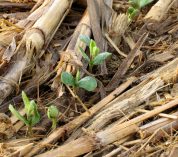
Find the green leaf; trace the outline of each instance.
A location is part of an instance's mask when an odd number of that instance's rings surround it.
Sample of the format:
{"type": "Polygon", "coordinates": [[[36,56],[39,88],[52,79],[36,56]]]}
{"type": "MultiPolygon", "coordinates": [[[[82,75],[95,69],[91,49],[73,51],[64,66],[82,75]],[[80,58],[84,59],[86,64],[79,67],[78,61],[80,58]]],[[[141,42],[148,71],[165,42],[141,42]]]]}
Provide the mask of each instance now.
{"type": "Polygon", "coordinates": [[[81,71],[77,70],[75,81],[77,83],[80,79],[80,72],[81,71]]]}
{"type": "Polygon", "coordinates": [[[78,85],[79,87],[84,89],[88,91],[92,91],[95,90],[96,86],[97,88],[97,83],[95,79],[92,77],[88,76],[83,78],[78,82],[78,85]]]}
{"type": "Polygon", "coordinates": [[[94,58],[95,54],[95,50],[93,49],[97,49],[94,47],[98,47],[97,46],[95,41],[91,39],[90,42],[90,47],[89,45],[90,53],[91,58],[94,58]]]}
{"type": "Polygon", "coordinates": [[[57,125],[57,119],[52,119],[52,129],[55,129],[57,125]]]}
{"type": "Polygon", "coordinates": [[[30,104],[31,108],[30,106],[31,110],[28,112],[30,112],[28,116],[28,120],[31,126],[33,126],[39,122],[40,120],[40,115],[37,109],[37,105],[33,99],[31,102],[30,100],[30,104]]]}
{"type": "Polygon", "coordinates": [[[80,51],[81,52],[83,57],[86,61],[90,62],[90,58],[89,58],[81,47],[79,47],[80,51]]]}
{"type": "Polygon", "coordinates": [[[155,0],[140,0],[140,5],[139,3],[140,8],[142,8],[149,4],[153,2],[155,0]]]}
{"type": "Polygon", "coordinates": [[[93,58],[95,58],[98,54],[100,50],[98,47],[94,47],[93,50],[93,58]]]}
{"type": "Polygon", "coordinates": [[[129,0],[130,5],[135,9],[140,9],[140,0],[129,0]]]}
{"type": "Polygon", "coordinates": [[[48,117],[52,122],[52,129],[55,129],[57,124],[57,120],[59,113],[59,112],[56,106],[52,105],[49,107],[48,106],[48,110],[47,113],[48,117]]]}
{"type": "Polygon", "coordinates": [[[28,109],[28,112],[26,112],[28,122],[29,121],[30,121],[32,116],[34,115],[35,106],[33,105],[31,105],[31,101],[30,100],[30,105],[28,109]]]}
{"type": "Polygon", "coordinates": [[[140,10],[140,9],[153,2],[155,0],[129,0],[129,2],[133,8],[134,7],[136,9],[140,10]]]}
{"type": "Polygon", "coordinates": [[[93,65],[98,65],[102,63],[105,59],[111,55],[112,54],[108,52],[104,52],[99,54],[94,58],[93,63],[93,65]]]}
{"type": "Polygon", "coordinates": [[[49,107],[48,106],[48,111],[47,112],[48,118],[52,120],[53,119],[57,119],[57,118],[59,114],[59,112],[56,106],[52,105],[49,107]]]}
{"type": "Polygon", "coordinates": [[[138,16],[136,15],[140,12],[139,11],[138,9],[134,9],[133,11],[129,13],[129,19],[131,19],[131,20],[136,16],[138,16]]]}
{"type": "Polygon", "coordinates": [[[24,104],[26,113],[28,114],[29,106],[30,108],[30,101],[25,92],[23,90],[22,92],[22,97],[24,104]]]}
{"type": "Polygon", "coordinates": [[[9,109],[13,115],[14,115],[20,120],[25,123],[25,125],[29,126],[29,122],[17,111],[10,103],[9,108],[9,109]]]}
{"type": "Polygon", "coordinates": [[[133,7],[129,7],[127,11],[128,14],[132,14],[133,13],[135,9],[133,7]]]}
{"type": "Polygon", "coordinates": [[[84,35],[80,35],[79,37],[81,41],[83,41],[88,47],[90,44],[90,38],[88,36],[84,35]]]}
{"type": "Polygon", "coordinates": [[[74,78],[70,73],[66,72],[62,72],[61,77],[61,78],[62,83],[66,84],[64,85],[75,86],[75,82],[74,78]]]}

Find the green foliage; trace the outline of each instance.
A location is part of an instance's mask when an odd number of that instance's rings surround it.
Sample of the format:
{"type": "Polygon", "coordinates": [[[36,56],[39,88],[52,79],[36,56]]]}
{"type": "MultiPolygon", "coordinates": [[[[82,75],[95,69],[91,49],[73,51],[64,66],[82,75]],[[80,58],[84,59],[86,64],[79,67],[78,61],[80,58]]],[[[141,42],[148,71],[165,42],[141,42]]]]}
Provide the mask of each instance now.
{"type": "Polygon", "coordinates": [[[90,58],[89,58],[81,47],[79,47],[80,51],[81,52],[84,59],[88,62],[90,62],[90,58]]]}
{"type": "Polygon", "coordinates": [[[84,89],[88,91],[92,91],[97,87],[97,83],[95,79],[93,77],[87,76],[78,81],[78,85],[79,87],[84,89]]]}
{"type": "Polygon", "coordinates": [[[14,115],[25,124],[28,128],[28,133],[31,134],[32,127],[40,121],[40,115],[37,109],[37,105],[34,100],[30,101],[26,94],[24,94],[26,93],[22,91],[22,97],[24,104],[26,115],[26,117],[22,116],[10,103],[9,108],[9,109],[13,115],[14,115]]]}
{"type": "Polygon", "coordinates": [[[93,65],[98,65],[102,63],[105,59],[111,55],[112,54],[108,52],[104,52],[99,54],[93,59],[93,65]]]}
{"type": "Polygon", "coordinates": [[[79,37],[81,41],[82,41],[87,44],[88,47],[90,44],[90,38],[89,37],[84,35],[80,35],[80,37],[79,37]]]}
{"type": "Polygon", "coordinates": [[[78,70],[76,74],[75,80],[77,83],[80,79],[80,71],[78,70]]]}
{"type": "Polygon", "coordinates": [[[129,20],[132,20],[139,12],[142,8],[149,4],[153,2],[155,0],[129,0],[129,2],[131,6],[128,8],[127,13],[129,20]]]}
{"type": "Polygon", "coordinates": [[[84,59],[89,63],[89,68],[91,72],[93,67],[95,65],[97,65],[102,64],[104,61],[106,59],[112,54],[108,52],[104,52],[100,53],[99,54],[100,50],[97,46],[95,41],[86,36],[82,35],[80,37],[81,41],[85,42],[87,46],[88,44],[90,52],[90,56],[89,58],[81,47],[79,47],[81,53],[84,59]]]}
{"type": "Polygon", "coordinates": [[[28,111],[30,108],[30,101],[25,92],[23,90],[22,92],[22,97],[24,104],[26,113],[28,113],[28,111]]]}
{"type": "Polygon", "coordinates": [[[74,86],[75,85],[75,81],[73,76],[69,73],[67,72],[63,72],[61,76],[61,81],[65,84],[70,86],[74,86]]]}
{"type": "Polygon", "coordinates": [[[65,85],[72,86],[74,88],[78,87],[81,88],[82,88],[88,91],[94,91],[97,86],[97,82],[96,82],[95,78],[89,76],[83,77],[85,78],[80,79],[80,73],[78,70],[75,79],[70,73],[66,72],[62,72],[61,77],[61,79],[62,83],[67,84],[65,85]]]}
{"type": "Polygon", "coordinates": [[[27,120],[29,121],[30,125],[30,126],[34,126],[36,124],[40,121],[40,115],[37,109],[37,105],[33,99],[31,102],[30,100],[30,104],[29,113],[27,115],[27,120]]]}
{"type": "Polygon", "coordinates": [[[139,13],[139,10],[132,7],[129,7],[127,11],[127,14],[130,21],[139,13]]]}
{"type": "Polygon", "coordinates": [[[97,47],[96,42],[92,39],[91,38],[89,47],[90,51],[90,57],[92,60],[96,57],[99,52],[99,48],[97,47]]]}
{"type": "Polygon", "coordinates": [[[19,120],[23,121],[25,125],[29,126],[29,124],[28,120],[27,120],[15,109],[14,108],[10,103],[9,108],[9,109],[13,115],[15,115],[19,120]]]}
{"type": "Polygon", "coordinates": [[[59,112],[56,106],[52,105],[49,107],[48,106],[47,114],[48,118],[52,121],[52,129],[55,129],[57,125],[57,119],[59,115],[59,112]]]}

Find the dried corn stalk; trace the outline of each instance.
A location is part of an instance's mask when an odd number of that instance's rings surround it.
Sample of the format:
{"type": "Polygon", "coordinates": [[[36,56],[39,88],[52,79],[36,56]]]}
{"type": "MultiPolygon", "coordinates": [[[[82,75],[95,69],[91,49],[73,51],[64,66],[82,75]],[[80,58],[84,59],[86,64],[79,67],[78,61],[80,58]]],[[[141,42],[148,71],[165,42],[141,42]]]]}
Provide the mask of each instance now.
{"type": "Polygon", "coordinates": [[[105,109],[96,115],[89,123],[90,124],[87,129],[90,131],[97,131],[101,129],[107,125],[112,119],[117,117],[118,118],[128,113],[134,109],[136,107],[142,103],[149,97],[153,94],[161,87],[165,84],[165,83],[175,81],[173,80],[177,78],[177,67],[178,59],[176,59],[171,62],[170,63],[154,72],[154,73],[141,83],[140,84],[124,93],[106,106],[105,109]]]}
{"type": "Polygon", "coordinates": [[[57,74],[52,85],[52,88],[57,88],[59,84],[60,80],[60,76],[62,71],[65,71],[74,73],[77,67],[82,65],[81,61],[82,57],[80,53],[79,47],[81,47],[84,51],[86,48],[86,44],[80,40],[79,36],[81,35],[85,35],[90,37],[91,33],[90,19],[89,18],[88,10],[86,10],[82,18],[74,32],[72,38],[69,43],[68,46],[64,52],[61,52],[61,58],[59,63],[56,68],[57,72],[57,74]]]}
{"type": "MultiPolygon", "coordinates": [[[[71,5],[73,1],[65,0],[45,0],[42,5],[37,8],[28,18],[19,22],[18,25],[26,27],[23,37],[19,42],[16,48],[9,52],[8,52],[10,56],[9,56],[11,63],[12,64],[8,64],[8,68],[5,75],[0,82],[0,102],[1,102],[14,90],[14,86],[17,87],[21,77],[24,72],[29,69],[31,64],[38,58],[42,50],[46,48],[55,33],[57,29],[68,12],[71,5]],[[55,17],[56,18],[51,18],[51,17],[55,17]]],[[[8,38],[8,41],[12,40],[12,37],[17,35],[17,32],[13,35],[9,34],[9,36],[4,35],[4,39],[8,38]]],[[[2,33],[0,36],[3,36],[2,33]]],[[[2,59],[6,60],[6,58],[2,59]]],[[[5,51],[8,49],[4,50],[5,51]]]]}
{"type": "MultiPolygon", "coordinates": [[[[104,105],[104,109],[99,108],[100,112],[98,114],[98,109],[96,110],[96,109],[98,106],[91,108],[91,112],[96,111],[95,114],[94,118],[85,125],[89,125],[88,126],[87,130],[90,132],[96,131],[96,132],[100,130],[108,124],[112,119],[122,117],[123,115],[128,113],[143,102],[151,95],[154,93],[167,82],[174,80],[177,76],[177,69],[178,59],[173,60],[173,61],[161,68],[156,71],[145,80],[141,83],[135,87],[131,89],[119,96],[111,102],[104,105]]],[[[32,156],[41,150],[42,146],[46,146],[47,144],[55,142],[57,140],[62,137],[65,133],[67,131],[71,132],[75,128],[80,126],[89,119],[90,116],[87,116],[87,112],[86,112],[80,116],[82,117],[77,117],[75,120],[70,123],[65,125],[65,126],[58,129],[47,138],[42,141],[38,147],[38,145],[34,147],[34,149],[26,156],[32,156]]]]}
{"type": "Polygon", "coordinates": [[[158,29],[159,25],[157,24],[162,21],[168,11],[177,0],[159,0],[150,10],[144,18],[145,22],[145,23],[149,23],[148,28],[152,30],[154,30],[158,29]]]}
{"type": "Polygon", "coordinates": [[[57,129],[46,138],[39,143],[39,145],[37,145],[29,152],[27,156],[33,156],[33,155],[38,153],[42,148],[42,147],[46,147],[47,145],[55,142],[65,135],[65,134],[69,134],[74,130],[79,127],[83,124],[88,120],[100,110],[106,106],[110,101],[114,99],[116,95],[118,95],[124,91],[136,78],[131,78],[126,82],[124,83],[115,90],[110,94],[95,105],[91,108],[89,109],[90,113],[89,115],[88,112],[84,112],[84,113],[77,117],[72,121],[71,121],[62,127],[61,127],[57,129]]]}
{"type": "Polygon", "coordinates": [[[15,131],[15,129],[11,121],[8,116],[2,113],[0,113],[0,141],[3,140],[7,139],[6,140],[10,138],[14,135],[15,131]]]}
{"type": "Polygon", "coordinates": [[[73,156],[77,156],[82,155],[89,152],[112,143],[138,131],[139,129],[137,125],[141,122],[162,112],[178,105],[178,97],[177,99],[170,101],[170,102],[144,114],[130,120],[123,123],[119,124],[119,122],[114,124],[113,126],[109,127],[106,129],[96,133],[88,132],[88,135],[79,138],[75,140],[63,145],[58,147],[59,148],[54,149],[42,154],[36,156],[39,157],[46,157],[51,156],[56,157],[73,156]]]}
{"type": "Polygon", "coordinates": [[[116,13],[114,13],[112,18],[112,22],[109,28],[109,34],[114,43],[118,46],[120,45],[122,35],[123,35],[129,26],[129,22],[128,17],[126,14],[119,14],[119,15],[116,13]]]}

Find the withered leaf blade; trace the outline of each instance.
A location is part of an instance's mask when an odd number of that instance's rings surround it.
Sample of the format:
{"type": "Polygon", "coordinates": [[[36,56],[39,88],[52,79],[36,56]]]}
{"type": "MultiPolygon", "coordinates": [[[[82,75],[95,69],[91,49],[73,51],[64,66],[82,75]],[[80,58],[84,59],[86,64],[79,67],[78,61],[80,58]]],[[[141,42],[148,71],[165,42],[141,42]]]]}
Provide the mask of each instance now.
{"type": "Polygon", "coordinates": [[[5,51],[3,56],[3,60],[5,60],[9,62],[12,57],[15,53],[16,47],[17,46],[16,41],[14,36],[11,43],[5,51]]]}

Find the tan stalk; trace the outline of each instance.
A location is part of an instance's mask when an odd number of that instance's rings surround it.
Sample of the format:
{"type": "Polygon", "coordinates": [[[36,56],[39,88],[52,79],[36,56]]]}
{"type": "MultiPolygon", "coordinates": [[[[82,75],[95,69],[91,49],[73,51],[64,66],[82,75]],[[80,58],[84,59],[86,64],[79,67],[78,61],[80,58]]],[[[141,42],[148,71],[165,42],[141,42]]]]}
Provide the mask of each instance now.
{"type": "Polygon", "coordinates": [[[77,95],[71,90],[69,86],[66,86],[69,91],[74,98],[78,101],[85,110],[86,111],[87,111],[89,115],[90,113],[90,112],[87,107],[77,95]]]}
{"type": "MultiPolygon", "coordinates": [[[[66,0],[45,0],[43,4],[29,16],[30,17],[38,20],[32,25],[31,29],[27,29],[20,44],[18,46],[16,50],[16,57],[13,57],[13,63],[15,64],[10,65],[10,66],[6,75],[4,76],[5,80],[13,80],[14,82],[18,82],[21,76],[29,67],[29,65],[33,63],[32,58],[38,58],[42,49],[45,48],[46,44],[48,44],[59,26],[66,15],[67,14],[72,3],[72,1],[66,0]],[[41,16],[37,19],[37,17],[34,17],[34,14],[41,14],[41,16]],[[51,18],[51,17],[55,17],[56,18],[51,18]],[[41,11],[43,12],[38,12],[41,11]]],[[[14,90],[13,85],[5,81],[1,81],[0,84],[0,102],[1,102],[14,90]]]]}
{"type": "MultiPolygon", "coordinates": [[[[163,86],[165,81],[167,82],[171,80],[172,78],[176,78],[177,76],[177,69],[178,59],[176,59],[171,62],[165,66],[157,70],[144,81],[140,84],[123,94],[115,99],[110,103],[108,105],[108,101],[109,102],[107,98],[102,100],[99,104],[97,104],[90,109],[91,115],[90,115],[86,112],[80,116],[75,119],[75,120],[70,122],[64,126],[58,129],[50,135],[50,136],[39,143],[39,146],[37,146],[27,155],[31,156],[35,154],[44,147],[48,144],[54,142],[58,139],[62,137],[66,132],[66,130],[69,134],[74,129],[80,126],[95,114],[102,108],[105,107],[105,110],[102,111],[94,117],[92,125],[88,128],[89,132],[93,130],[99,130],[99,128],[105,126],[103,123],[107,123],[110,119],[114,118],[113,115],[115,115],[119,117],[123,116],[123,113],[127,113],[132,110],[147,99],[149,96],[156,92],[159,88],[163,86]],[[169,73],[169,75],[166,74],[169,73]],[[102,103],[105,102],[105,104],[102,103]],[[115,113],[117,114],[112,114],[115,113]]],[[[111,93],[112,99],[109,100],[113,100],[115,94],[111,93]]],[[[120,89],[125,89],[125,85],[120,89]]]]}
{"type": "Polygon", "coordinates": [[[39,138],[27,138],[23,139],[23,138],[21,139],[14,139],[10,140],[5,143],[1,143],[0,146],[1,144],[1,156],[14,156],[23,157],[29,149],[31,149],[33,145],[32,145],[31,141],[38,139],[39,138]]]}
{"type": "Polygon", "coordinates": [[[118,125],[117,123],[111,127],[103,131],[101,131],[95,134],[93,134],[79,138],[62,146],[42,154],[36,156],[39,157],[46,157],[51,156],[55,157],[72,156],[78,156],[89,152],[98,148],[98,146],[105,146],[116,141],[125,137],[136,132],[139,129],[137,125],[141,122],[162,112],[173,107],[178,105],[178,98],[156,109],[144,114],[132,119],[128,121],[118,125]],[[77,146],[77,150],[76,148],[77,146]]]}
{"type": "Polygon", "coordinates": [[[87,129],[96,131],[100,130],[102,128],[109,122],[114,118],[116,117],[118,118],[128,114],[131,110],[132,111],[143,102],[158,90],[166,83],[173,82],[175,78],[176,80],[177,78],[177,68],[178,60],[177,58],[172,61],[171,62],[155,71],[153,74],[148,76],[147,79],[142,82],[138,85],[134,87],[115,99],[106,106],[104,110],[103,110],[95,116],[89,125],[87,129]]]}
{"type": "Polygon", "coordinates": [[[120,45],[122,35],[123,35],[129,26],[129,22],[128,17],[126,14],[118,14],[114,12],[113,14],[112,21],[109,27],[109,31],[108,33],[111,38],[117,47],[118,46],[120,45]]]}
{"type": "Polygon", "coordinates": [[[152,29],[159,29],[155,26],[158,26],[158,23],[161,22],[161,19],[162,21],[168,11],[172,6],[176,0],[159,0],[150,10],[144,18],[145,22],[145,23],[149,23],[149,28],[152,29]]]}
{"type": "MultiPolygon", "coordinates": [[[[158,119],[142,126],[140,127],[139,134],[142,139],[147,137],[153,134],[156,130],[160,129],[156,136],[157,138],[157,139],[163,136],[164,134],[165,133],[161,130],[163,130],[167,132],[169,132],[173,129],[177,130],[178,126],[178,120],[166,118],[162,118],[158,119]]],[[[173,116],[178,116],[178,112],[171,114],[173,116]]]]}
{"type": "Polygon", "coordinates": [[[59,62],[59,63],[56,68],[57,72],[57,74],[53,82],[52,87],[52,88],[56,88],[59,86],[60,78],[62,71],[66,71],[68,72],[75,73],[76,68],[80,66],[82,66],[81,60],[82,58],[79,48],[80,46],[84,51],[86,48],[86,44],[80,40],[79,35],[85,35],[90,37],[91,33],[91,29],[89,15],[87,10],[86,10],[82,18],[74,32],[72,38],[69,43],[69,44],[64,52],[61,52],[61,58],[59,62]]]}
{"type": "Polygon", "coordinates": [[[62,127],[61,127],[57,129],[52,133],[45,139],[43,140],[37,145],[33,148],[33,150],[28,153],[27,156],[32,156],[37,153],[43,148],[47,146],[48,144],[56,142],[59,139],[64,136],[65,133],[69,134],[75,129],[79,127],[92,117],[95,114],[100,110],[103,108],[112,100],[118,95],[126,89],[131,83],[137,79],[134,77],[132,78],[131,78],[126,82],[121,85],[110,94],[106,97],[103,99],[98,103],[91,108],[89,109],[90,113],[89,115],[88,112],[85,112],[78,117],[77,117],[72,121],[71,121],[62,127]]]}

